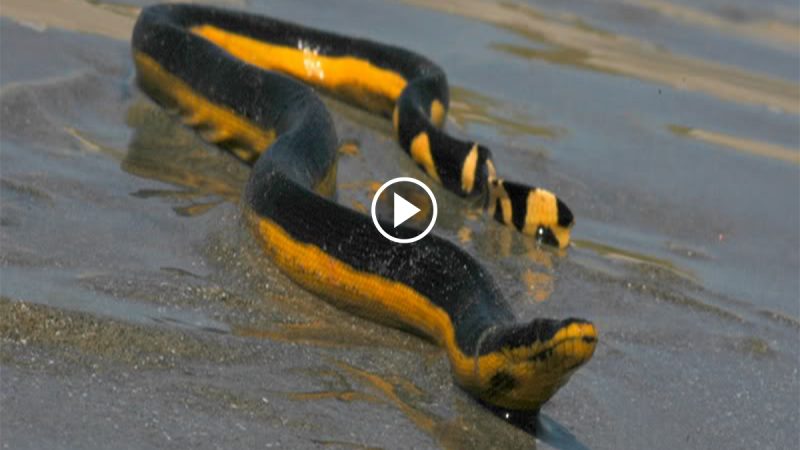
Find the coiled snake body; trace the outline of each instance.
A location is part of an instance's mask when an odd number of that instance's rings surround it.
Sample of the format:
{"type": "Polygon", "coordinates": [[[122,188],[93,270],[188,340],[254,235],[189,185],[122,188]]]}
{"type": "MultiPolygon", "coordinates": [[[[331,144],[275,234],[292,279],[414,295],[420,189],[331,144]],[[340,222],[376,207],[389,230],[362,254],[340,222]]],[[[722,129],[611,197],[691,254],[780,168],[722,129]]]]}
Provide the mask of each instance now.
{"type": "Polygon", "coordinates": [[[566,247],[573,218],[568,208],[550,192],[499,179],[487,147],[454,139],[442,131],[449,100],[445,73],[431,61],[400,48],[308,28],[264,17],[194,5],[159,5],[143,9],[135,28],[132,43],[138,83],[145,92],[164,105],[178,108],[187,124],[200,129],[207,140],[228,148],[241,159],[254,164],[244,196],[250,222],[267,255],[293,280],[337,305],[376,321],[412,328],[445,348],[457,383],[485,403],[512,410],[536,410],[566,382],[572,373],[592,356],[598,338],[593,324],[581,319],[517,321],[486,270],[470,256],[446,240],[430,235],[415,244],[397,244],[382,238],[368,217],[333,202],[338,141],[328,112],[309,84],[327,90],[392,120],[399,144],[429,176],[460,196],[481,196],[492,217],[548,244],[566,247]]]}

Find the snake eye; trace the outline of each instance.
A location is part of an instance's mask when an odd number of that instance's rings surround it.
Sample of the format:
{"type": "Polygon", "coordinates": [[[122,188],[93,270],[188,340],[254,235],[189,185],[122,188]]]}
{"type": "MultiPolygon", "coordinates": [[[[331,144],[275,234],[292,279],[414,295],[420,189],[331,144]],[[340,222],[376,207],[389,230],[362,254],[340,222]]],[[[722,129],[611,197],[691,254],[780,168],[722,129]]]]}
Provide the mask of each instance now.
{"type": "Polygon", "coordinates": [[[557,239],[552,231],[549,227],[542,226],[540,225],[537,229],[535,235],[537,242],[558,247],[559,243],[557,239]]]}

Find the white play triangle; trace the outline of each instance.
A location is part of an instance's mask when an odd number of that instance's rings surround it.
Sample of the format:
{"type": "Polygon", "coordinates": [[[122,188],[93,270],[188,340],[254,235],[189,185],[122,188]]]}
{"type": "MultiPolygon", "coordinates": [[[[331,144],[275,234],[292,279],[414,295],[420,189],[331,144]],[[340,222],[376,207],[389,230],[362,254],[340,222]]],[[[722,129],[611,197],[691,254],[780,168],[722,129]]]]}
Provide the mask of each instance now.
{"type": "Polygon", "coordinates": [[[394,208],[394,226],[395,228],[409,219],[421,210],[396,193],[394,193],[393,201],[394,203],[393,210],[394,208]]]}

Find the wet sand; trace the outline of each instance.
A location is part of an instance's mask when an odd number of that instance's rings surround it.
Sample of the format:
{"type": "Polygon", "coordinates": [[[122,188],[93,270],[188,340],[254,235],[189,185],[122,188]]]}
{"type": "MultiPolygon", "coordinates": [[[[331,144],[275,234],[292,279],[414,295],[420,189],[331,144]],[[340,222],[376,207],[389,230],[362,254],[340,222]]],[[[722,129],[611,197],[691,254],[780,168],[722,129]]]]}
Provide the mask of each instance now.
{"type": "MultiPolygon", "coordinates": [[[[419,338],[347,315],[292,284],[264,258],[242,223],[237,200],[249,170],[205,143],[146,98],[134,85],[128,37],[139,6],[136,2],[4,1],[0,9],[0,439],[7,448],[231,448],[793,448],[800,439],[800,353],[800,57],[797,50],[800,18],[792,1],[695,2],[651,0],[540,2],[368,2],[348,0],[331,10],[324,1],[277,1],[223,4],[412,48],[440,63],[448,73],[453,94],[448,130],[491,146],[503,175],[548,187],[565,199],[577,216],[573,245],[565,253],[543,248],[483,218],[457,198],[432,185],[441,209],[435,233],[459,243],[486,264],[521,316],[585,317],[596,322],[602,337],[596,355],[542,411],[537,438],[500,420],[453,386],[443,352],[419,338]]],[[[363,212],[378,184],[396,176],[425,177],[394,144],[388,123],[330,100],[340,136],[359,143],[340,158],[339,201],[363,212]]]]}

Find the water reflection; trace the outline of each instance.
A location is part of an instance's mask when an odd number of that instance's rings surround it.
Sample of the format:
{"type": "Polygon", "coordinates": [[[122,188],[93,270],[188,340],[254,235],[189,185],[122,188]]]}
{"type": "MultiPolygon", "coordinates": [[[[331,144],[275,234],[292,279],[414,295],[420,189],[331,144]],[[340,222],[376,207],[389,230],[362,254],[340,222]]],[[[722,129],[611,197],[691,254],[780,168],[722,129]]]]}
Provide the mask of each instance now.
{"type": "Polygon", "coordinates": [[[535,45],[530,46],[498,42],[491,45],[494,49],[520,58],[540,60],[586,70],[631,77],[670,86],[677,89],[701,92],[727,101],[765,106],[778,111],[800,114],[800,89],[792,82],[685,55],[675,54],[644,41],[594,29],[576,17],[550,14],[526,5],[510,3],[493,3],[477,0],[445,0],[434,2],[419,0],[405,0],[405,2],[485,22],[502,28],[526,39],[535,45]]]}
{"type": "Polygon", "coordinates": [[[663,16],[681,22],[715,30],[735,36],[745,36],[792,51],[796,51],[800,29],[795,25],[768,18],[758,18],[739,10],[735,10],[733,6],[723,6],[721,13],[736,18],[730,18],[723,15],[712,14],[692,7],[662,0],[625,0],[626,3],[654,11],[663,16]]]}
{"type": "Polygon", "coordinates": [[[632,262],[638,264],[643,264],[657,267],[680,277],[699,284],[699,280],[695,274],[691,271],[680,267],[669,260],[633,251],[612,246],[607,244],[586,240],[579,240],[573,240],[573,246],[579,249],[587,249],[592,251],[599,255],[609,259],[614,259],[632,262]]]}
{"type": "Polygon", "coordinates": [[[795,164],[800,164],[800,149],[792,149],[779,145],[752,139],[745,138],[723,133],[678,125],[669,125],[667,129],[676,135],[685,137],[712,144],[718,147],[735,150],[744,153],[777,160],[795,164]]]}
{"type": "MultiPolygon", "coordinates": [[[[504,267],[503,270],[514,274],[525,291],[525,298],[529,298],[538,304],[550,299],[555,289],[556,268],[555,261],[567,255],[567,249],[555,249],[543,246],[526,236],[506,227],[497,226],[491,224],[474,233],[480,237],[474,243],[482,257],[488,260],[498,261],[504,264],[512,264],[512,267],[504,267]]],[[[470,242],[473,232],[471,228],[464,227],[457,233],[463,242],[470,242]]]]}
{"type": "Polygon", "coordinates": [[[309,371],[325,385],[325,389],[306,392],[287,392],[287,397],[297,401],[322,401],[335,400],[349,403],[360,402],[388,405],[400,411],[419,429],[432,437],[441,448],[450,449],[519,448],[536,448],[536,438],[558,449],[584,449],[588,448],[564,427],[550,417],[533,412],[523,413],[504,411],[485,405],[486,409],[498,417],[500,421],[480,417],[484,413],[473,407],[474,402],[458,397],[455,404],[457,413],[451,417],[443,417],[428,410],[433,399],[431,395],[403,376],[378,374],[339,360],[333,360],[323,369],[309,371]],[[502,422],[513,425],[518,431],[510,432],[502,422]]]}
{"type": "Polygon", "coordinates": [[[237,202],[241,194],[249,170],[238,161],[212,150],[192,132],[152,103],[143,100],[134,104],[128,111],[127,122],[134,132],[129,144],[128,151],[121,164],[122,170],[140,177],[159,181],[181,187],[183,189],[142,189],[130,194],[135,197],[142,198],[157,197],[180,203],[172,208],[176,213],[183,216],[197,216],[226,201],[237,202]]]}
{"type": "Polygon", "coordinates": [[[556,127],[536,124],[537,120],[520,110],[512,109],[510,105],[462,86],[450,86],[451,100],[448,115],[450,121],[461,128],[468,130],[470,126],[479,125],[488,125],[499,134],[510,137],[525,136],[534,136],[554,139],[562,136],[567,131],[556,127]]]}

